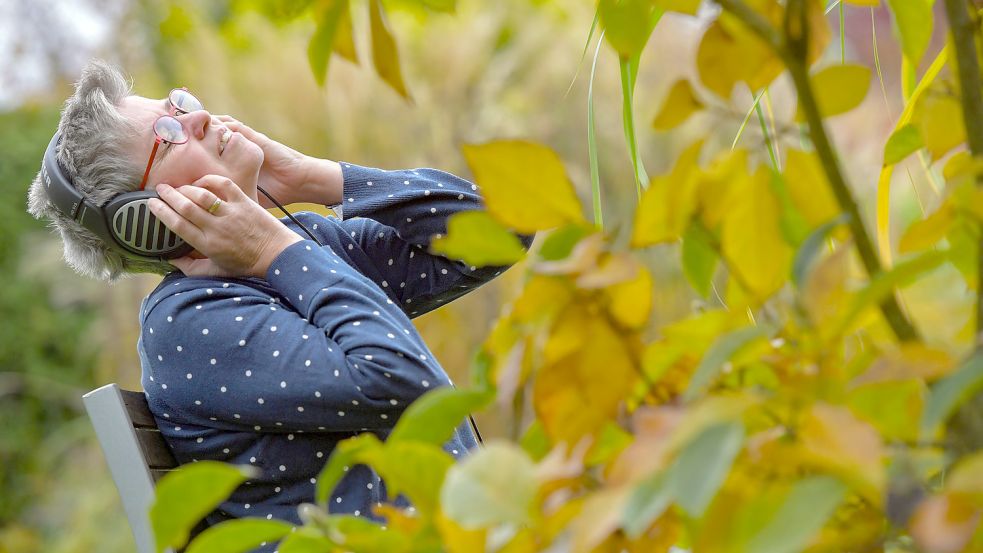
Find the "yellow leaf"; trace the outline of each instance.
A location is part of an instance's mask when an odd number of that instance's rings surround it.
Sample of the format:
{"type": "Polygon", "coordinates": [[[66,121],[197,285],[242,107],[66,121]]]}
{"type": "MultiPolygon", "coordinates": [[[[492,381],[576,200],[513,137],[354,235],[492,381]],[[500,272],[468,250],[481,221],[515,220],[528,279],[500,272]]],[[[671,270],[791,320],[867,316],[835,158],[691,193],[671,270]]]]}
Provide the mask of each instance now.
{"type": "Polygon", "coordinates": [[[699,9],[702,0],[652,0],[653,4],[658,8],[664,11],[669,11],[683,13],[690,15],[696,15],[699,9]]]}
{"type": "Polygon", "coordinates": [[[872,7],[876,7],[880,5],[880,0],[844,0],[845,3],[859,6],[872,7]]]}
{"type": "Polygon", "coordinates": [[[706,228],[715,231],[721,224],[726,214],[730,212],[731,204],[731,195],[736,187],[734,185],[747,171],[747,152],[743,150],[729,151],[713,160],[706,170],[699,172],[697,186],[698,208],[701,219],[706,228]]]}
{"type": "Polygon", "coordinates": [[[558,318],[555,325],[551,328],[550,333],[543,348],[544,363],[554,363],[569,355],[573,354],[583,347],[591,317],[580,303],[570,303],[558,318]]]}
{"type": "Polygon", "coordinates": [[[400,67],[398,53],[394,39],[389,30],[384,11],[380,0],[370,0],[370,24],[373,62],[379,76],[385,81],[398,93],[405,98],[410,99],[404,83],[400,67]]]}
{"type": "Polygon", "coordinates": [[[755,175],[747,176],[732,196],[731,210],[725,217],[722,228],[721,245],[723,253],[731,271],[739,275],[739,283],[759,300],[766,298],[779,289],[787,279],[792,258],[792,250],[783,239],[779,222],[781,209],[768,184],[770,173],[762,167],[755,175]]]}
{"type": "Polygon", "coordinates": [[[653,122],[653,127],[657,130],[669,130],[683,123],[694,113],[703,109],[704,105],[696,96],[688,80],[682,78],[672,86],[666,99],[660,111],[653,122]]]}
{"type": "Polygon", "coordinates": [[[850,391],[847,396],[847,402],[852,410],[859,416],[873,425],[885,440],[914,441],[918,439],[919,425],[928,391],[927,387],[923,381],[916,379],[908,379],[865,384],[850,391]]]}
{"type": "Polygon", "coordinates": [[[597,289],[616,285],[634,278],[641,267],[640,263],[629,254],[622,252],[617,253],[607,253],[602,256],[597,266],[582,273],[576,280],[576,285],[582,289],[597,289]]]}
{"type": "Polygon", "coordinates": [[[648,188],[643,194],[636,212],[631,246],[636,248],[676,240],[683,234],[696,205],[696,177],[698,170],[697,162],[703,142],[698,141],[681,153],[671,173],[653,179],[648,188]]]}
{"type": "Polygon", "coordinates": [[[580,202],[558,156],[551,149],[535,143],[523,141],[498,141],[479,145],[463,145],[463,153],[479,185],[489,213],[500,222],[519,232],[528,233],[548,229],[568,223],[584,223],[580,202]]]}
{"type": "Polygon", "coordinates": [[[447,549],[448,553],[471,553],[485,549],[486,537],[487,530],[483,528],[472,530],[463,528],[440,511],[435,518],[435,523],[440,534],[443,546],[447,549]]]}
{"type": "Polygon", "coordinates": [[[431,243],[430,251],[454,259],[461,259],[473,266],[510,265],[524,258],[525,251],[518,237],[502,226],[485,211],[472,210],[453,214],[449,219],[447,236],[434,239],[431,243]]]}
{"type": "Polygon", "coordinates": [[[948,152],[966,141],[966,136],[960,100],[952,91],[955,85],[951,82],[940,82],[936,81],[916,99],[910,120],[918,129],[926,147],[930,153],[933,161],[940,159],[948,152]]]}
{"type": "Polygon", "coordinates": [[[899,242],[899,252],[905,254],[928,249],[943,239],[956,221],[956,211],[951,203],[946,202],[937,210],[924,219],[914,222],[905,232],[899,242]]]}
{"type": "Polygon", "coordinates": [[[610,303],[608,309],[614,319],[626,328],[633,329],[641,328],[648,320],[652,308],[653,282],[650,272],[643,266],[639,266],[635,277],[628,281],[619,283],[609,287],[606,292],[610,299],[610,303]]]}
{"type": "MultiPolygon", "coordinates": [[[[811,81],[820,113],[824,117],[830,117],[848,112],[861,104],[867,95],[871,79],[871,71],[867,67],[853,64],[836,64],[828,67],[811,76],[811,81]]],[[[800,107],[795,119],[800,122],[805,121],[805,116],[800,107]]]]}
{"type": "Polygon", "coordinates": [[[519,298],[514,303],[511,314],[512,318],[518,322],[527,323],[552,317],[567,305],[573,298],[571,286],[566,279],[547,275],[533,274],[526,283],[519,298]]]}
{"type": "Polygon", "coordinates": [[[970,494],[983,499],[983,452],[978,452],[962,458],[954,468],[945,483],[946,489],[955,493],[970,494]]]}
{"type": "Polygon", "coordinates": [[[808,412],[800,427],[800,438],[810,460],[821,468],[832,471],[848,482],[852,482],[865,497],[878,505],[882,503],[886,476],[883,461],[885,453],[880,435],[872,426],[860,420],[846,407],[817,403],[808,412]]]}
{"type": "Polygon", "coordinates": [[[811,227],[817,227],[837,216],[840,212],[839,206],[826,177],[822,167],[815,154],[789,149],[787,153],[787,159],[784,171],[786,184],[793,203],[811,227]]]}
{"type": "Polygon", "coordinates": [[[956,367],[956,360],[945,350],[930,347],[923,344],[913,343],[900,344],[896,349],[884,353],[874,362],[866,372],[853,380],[850,385],[856,386],[871,383],[904,380],[915,378],[931,381],[942,377],[953,371],[956,367]]]}
{"type": "Polygon", "coordinates": [[[784,69],[780,61],[767,45],[738,24],[725,25],[721,20],[726,20],[730,15],[722,14],[705,32],[698,49],[696,63],[702,83],[709,89],[725,99],[730,97],[733,87],[739,82],[745,82],[753,90],[761,89],[771,83],[784,69]]]}
{"type": "Polygon", "coordinates": [[[617,331],[608,324],[603,317],[591,316],[581,307],[581,312],[570,317],[563,326],[565,335],[561,338],[550,337],[556,344],[554,351],[572,351],[566,355],[540,369],[533,386],[533,406],[553,444],[564,440],[569,444],[575,444],[583,437],[597,432],[609,421],[616,417],[622,402],[628,395],[637,379],[637,370],[628,345],[617,331]],[[578,335],[579,343],[570,342],[578,335]],[[575,315],[579,320],[572,322],[575,315]]]}

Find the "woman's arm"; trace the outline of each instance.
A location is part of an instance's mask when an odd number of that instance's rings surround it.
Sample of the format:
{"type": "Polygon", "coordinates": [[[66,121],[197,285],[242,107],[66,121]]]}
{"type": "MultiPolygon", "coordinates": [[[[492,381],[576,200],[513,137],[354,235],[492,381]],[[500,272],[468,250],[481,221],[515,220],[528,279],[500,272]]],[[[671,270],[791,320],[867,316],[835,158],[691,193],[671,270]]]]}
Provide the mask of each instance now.
{"type": "Polygon", "coordinates": [[[290,305],[278,304],[261,291],[238,282],[222,283],[207,279],[181,279],[176,287],[167,286],[144,318],[142,340],[156,388],[152,393],[170,408],[172,419],[206,425],[219,421],[232,427],[251,430],[328,432],[391,428],[408,404],[433,387],[449,385],[448,378],[404,313],[354,268],[310,240],[289,245],[268,268],[267,280],[290,305]]]}

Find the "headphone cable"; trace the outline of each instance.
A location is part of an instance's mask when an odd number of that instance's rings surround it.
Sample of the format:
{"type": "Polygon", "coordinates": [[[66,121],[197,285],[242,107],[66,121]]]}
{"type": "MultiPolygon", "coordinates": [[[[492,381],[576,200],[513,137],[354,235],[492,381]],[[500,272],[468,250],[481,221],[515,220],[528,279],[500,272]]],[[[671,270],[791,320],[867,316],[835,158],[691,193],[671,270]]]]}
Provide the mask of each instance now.
{"type": "Polygon", "coordinates": [[[323,245],[310,231],[310,230],[285,209],[285,207],[281,204],[271,195],[261,187],[257,185],[257,189],[261,192],[272,202],[293,222],[302,228],[307,235],[319,245],[323,247],[323,245]]]}

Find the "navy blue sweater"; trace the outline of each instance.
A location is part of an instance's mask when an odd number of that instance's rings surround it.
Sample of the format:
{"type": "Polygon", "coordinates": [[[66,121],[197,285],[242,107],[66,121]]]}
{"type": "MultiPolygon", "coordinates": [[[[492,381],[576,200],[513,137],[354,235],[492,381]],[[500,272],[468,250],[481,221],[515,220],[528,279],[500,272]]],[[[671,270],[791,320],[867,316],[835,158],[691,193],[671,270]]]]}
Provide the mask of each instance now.
{"type": "MultiPolygon", "coordinates": [[[[485,208],[476,184],[435,169],[388,171],[344,163],[342,220],[305,211],[295,215],[325,246],[308,239],[289,246],[271,264],[265,278],[188,277],[172,271],[142,302],[138,346],[142,367],[142,383],[153,415],[180,464],[208,459],[257,467],[261,475],[243,484],[206,519],[211,525],[232,518],[257,517],[300,523],[297,505],[314,501],[315,480],[338,442],[361,432],[372,432],[384,440],[407,405],[429,390],[452,383],[410,320],[457,298],[498,276],[507,266],[476,267],[427,252],[430,240],[447,232],[447,219],[455,213],[485,208]]],[[[352,466],[330,497],[330,511],[372,517],[371,506],[388,500],[384,483],[368,466],[352,466]]],[[[443,448],[458,459],[478,444],[466,419],[443,448]]],[[[281,222],[306,238],[301,229],[285,217],[281,222]]],[[[534,236],[518,235],[527,249],[534,236]]],[[[274,542],[255,551],[274,551],[274,542]]]]}

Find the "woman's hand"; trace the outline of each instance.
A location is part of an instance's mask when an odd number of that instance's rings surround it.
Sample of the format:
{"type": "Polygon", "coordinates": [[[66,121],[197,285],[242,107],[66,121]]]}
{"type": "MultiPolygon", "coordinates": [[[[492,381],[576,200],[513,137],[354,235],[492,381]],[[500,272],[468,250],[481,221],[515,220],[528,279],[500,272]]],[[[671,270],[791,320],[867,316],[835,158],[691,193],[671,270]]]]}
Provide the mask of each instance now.
{"type": "Polygon", "coordinates": [[[248,276],[264,278],[271,263],[285,248],[303,239],[245,195],[238,186],[226,177],[215,175],[206,175],[192,184],[175,188],[163,183],[157,186],[158,199],[152,199],[147,203],[152,213],[205,257],[201,258],[190,255],[169,261],[188,276],[248,276]],[[207,210],[218,199],[223,201],[212,214],[207,210]]]}
{"type": "MultiPolygon", "coordinates": [[[[312,196],[311,184],[309,175],[312,158],[284,145],[228,115],[218,115],[215,117],[231,130],[236,131],[263,150],[263,164],[259,170],[259,185],[282,204],[316,201],[312,196]]],[[[257,197],[260,205],[266,208],[277,207],[261,192],[257,197]]]]}

